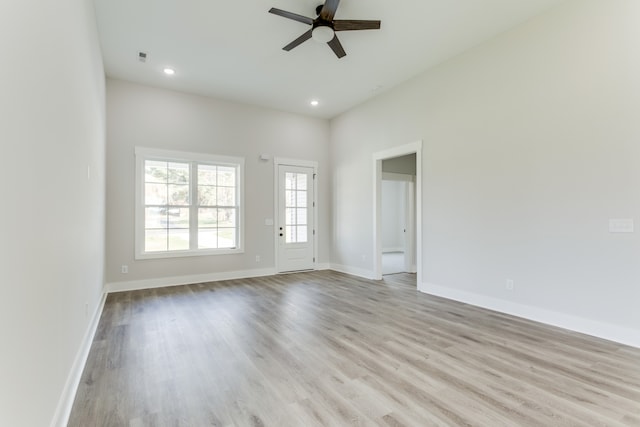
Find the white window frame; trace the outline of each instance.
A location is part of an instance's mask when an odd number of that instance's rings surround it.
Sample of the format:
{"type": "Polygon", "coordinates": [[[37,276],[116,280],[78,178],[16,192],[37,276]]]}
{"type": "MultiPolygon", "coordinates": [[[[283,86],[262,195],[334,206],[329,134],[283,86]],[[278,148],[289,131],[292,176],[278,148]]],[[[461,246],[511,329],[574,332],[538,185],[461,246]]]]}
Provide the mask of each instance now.
{"type": "Polygon", "coordinates": [[[244,253],[245,215],[244,192],[244,172],[245,162],[244,158],[168,150],[155,149],[136,146],[135,151],[136,174],[135,193],[135,259],[152,259],[182,257],[219,255],[244,253]],[[145,252],[145,202],[144,198],[145,172],[145,160],[154,160],[172,162],[186,162],[198,164],[214,164],[228,166],[234,166],[238,168],[237,179],[237,202],[238,206],[237,229],[237,243],[236,248],[213,249],[198,249],[196,246],[198,226],[197,217],[198,206],[197,195],[197,174],[190,174],[190,242],[191,248],[187,250],[180,250],[153,252],[145,252]]]}

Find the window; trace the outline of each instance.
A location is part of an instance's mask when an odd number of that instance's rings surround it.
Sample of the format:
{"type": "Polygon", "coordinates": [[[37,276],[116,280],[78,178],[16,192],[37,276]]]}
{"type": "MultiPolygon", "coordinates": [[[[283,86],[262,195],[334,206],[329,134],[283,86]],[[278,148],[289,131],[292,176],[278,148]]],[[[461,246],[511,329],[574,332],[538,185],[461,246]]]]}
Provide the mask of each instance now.
{"type": "Polygon", "coordinates": [[[286,243],[306,243],[308,239],[307,226],[307,201],[308,197],[307,180],[307,173],[299,173],[285,172],[285,227],[286,243]]]}
{"type": "Polygon", "coordinates": [[[242,226],[243,222],[242,191],[244,159],[191,153],[136,148],[137,201],[136,222],[136,258],[155,258],[179,256],[225,254],[242,252],[242,226]]]}

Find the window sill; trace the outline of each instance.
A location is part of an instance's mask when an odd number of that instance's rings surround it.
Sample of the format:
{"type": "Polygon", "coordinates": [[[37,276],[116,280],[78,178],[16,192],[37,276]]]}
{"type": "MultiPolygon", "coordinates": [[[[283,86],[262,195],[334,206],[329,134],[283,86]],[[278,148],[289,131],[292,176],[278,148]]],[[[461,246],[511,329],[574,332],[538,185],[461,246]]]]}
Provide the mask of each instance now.
{"type": "Polygon", "coordinates": [[[136,253],[135,258],[137,260],[159,259],[192,257],[205,256],[213,256],[222,255],[241,254],[245,252],[242,248],[232,249],[190,250],[167,252],[136,253]]]}

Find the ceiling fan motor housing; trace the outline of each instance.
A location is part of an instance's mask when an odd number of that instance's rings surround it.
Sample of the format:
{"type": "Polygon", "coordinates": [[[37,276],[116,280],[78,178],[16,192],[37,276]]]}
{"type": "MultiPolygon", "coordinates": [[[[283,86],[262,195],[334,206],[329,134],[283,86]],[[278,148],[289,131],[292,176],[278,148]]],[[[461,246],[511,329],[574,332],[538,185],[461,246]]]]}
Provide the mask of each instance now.
{"type": "Polygon", "coordinates": [[[312,33],[312,38],[316,41],[322,43],[326,43],[330,41],[335,37],[335,33],[332,27],[323,23],[320,23],[316,25],[315,24],[312,33]]]}

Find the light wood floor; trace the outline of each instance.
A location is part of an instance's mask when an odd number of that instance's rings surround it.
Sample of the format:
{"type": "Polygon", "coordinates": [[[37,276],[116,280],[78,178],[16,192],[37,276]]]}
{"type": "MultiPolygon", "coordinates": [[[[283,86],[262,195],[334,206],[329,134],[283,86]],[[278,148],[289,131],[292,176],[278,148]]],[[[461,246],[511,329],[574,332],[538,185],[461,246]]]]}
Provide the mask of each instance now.
{"type": "Polygon", "coordinates": [[[368,281],[333,272],[306,273],[112,294],[108,298],[74,404],[69,426],[93,427],[98,426],[369,426],[640,426],[640,350],[416,292],[414,275],[388,275],[383,282],[368,281]]]}

